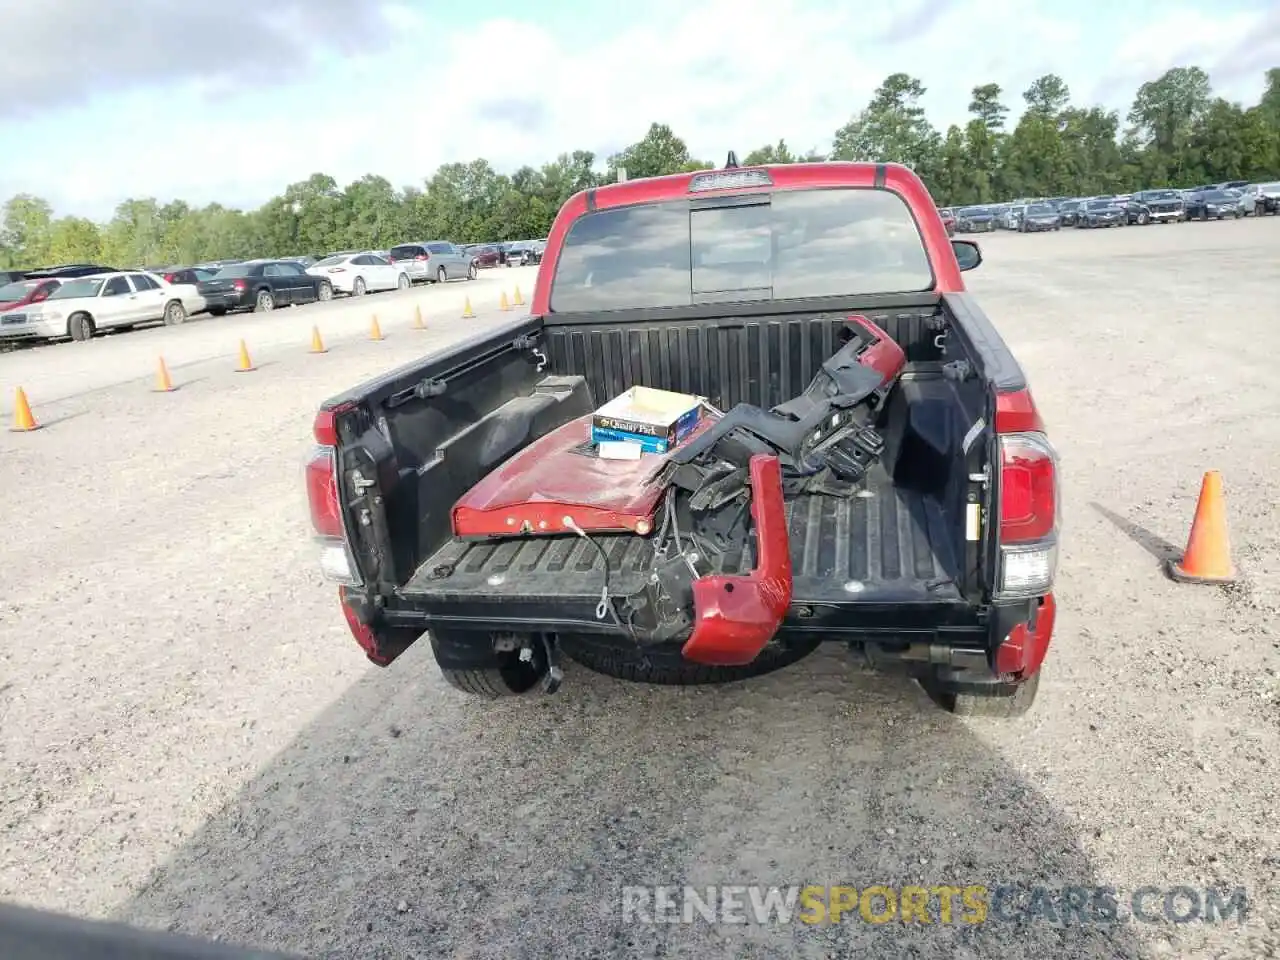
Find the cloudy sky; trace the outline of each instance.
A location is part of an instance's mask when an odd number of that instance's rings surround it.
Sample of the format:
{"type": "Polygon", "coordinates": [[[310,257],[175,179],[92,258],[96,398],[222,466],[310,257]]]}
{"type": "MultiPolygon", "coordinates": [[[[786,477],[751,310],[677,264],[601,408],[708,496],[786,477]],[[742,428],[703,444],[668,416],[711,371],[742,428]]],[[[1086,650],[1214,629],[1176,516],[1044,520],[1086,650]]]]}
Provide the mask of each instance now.
{"type": "Polygon", "coordinates": [[[997,81],[1017,113],[1020,90],[1045,71],[1063,75],[1077,100],[1126,110],[1137,85],[1173,65],[1198,64],[1210,72],[1217,93],[1249,103],[1257,101],[1265,68],[1280,65],[1280,9],[1274,0],[1076,0],[911,0],[872,5],[826,0],[708,0],[614,5],[611,0],[488,0],[480,4],[365,0],[129,0],[128,15],[101,0],[48,0],[18,5],[5,13],[0,78],[0,197],[26,190],[49,198],[60,212],[104,218],[128,195],[253,206],[314,171],[327,171],[344,183],[372,170],[399,184],[418,183],[441,163],[483,156],[505,171],[579,147],[609,153],[640,137],[652,121],[668,122],[698,156],[714,159],[784,137],[795,149],[821,148],[891,71],[906,71],[923,79],[929,116],[940,127],[963,119],[972,86],[997,81]]]}

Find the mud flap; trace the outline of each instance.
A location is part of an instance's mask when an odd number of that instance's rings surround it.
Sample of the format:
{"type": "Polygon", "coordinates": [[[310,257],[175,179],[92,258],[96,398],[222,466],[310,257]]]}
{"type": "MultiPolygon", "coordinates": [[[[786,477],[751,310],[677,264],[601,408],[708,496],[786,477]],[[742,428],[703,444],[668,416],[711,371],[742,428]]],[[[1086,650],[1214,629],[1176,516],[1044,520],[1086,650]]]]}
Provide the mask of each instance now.
{"type": "Polygon", "coordinates": [[[754,571],[744,576],[713,575],[699,578],[692,584],[695,614],[692,632],[681,651],[687,661],[714,666],[741,666],[751,663],[777,632],[792,600],[793,581],[780,460],[773,455],[756,455],[750,458],[749,468],[752,496],[751,509],[757,542],[757,562],[754,571]]]}

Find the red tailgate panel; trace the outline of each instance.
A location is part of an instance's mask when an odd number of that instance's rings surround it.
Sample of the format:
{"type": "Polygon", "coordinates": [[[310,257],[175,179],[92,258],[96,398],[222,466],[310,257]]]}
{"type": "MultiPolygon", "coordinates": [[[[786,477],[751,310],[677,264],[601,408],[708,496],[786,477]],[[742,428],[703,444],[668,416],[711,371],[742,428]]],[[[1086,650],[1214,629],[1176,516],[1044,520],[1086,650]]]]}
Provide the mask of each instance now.
{"type": "MultiPolygon", "coordinates": [[[[488,475],[457,502],[452,513],[454,534],[461,538],[484,538],[542,534],[557,535],[576,532],[564,523],[566,515],[585,532],[629,532],[647,534],[653,529],[654,514],[664,489],[653,481],[668,459],[663,455],[643,454],[639,460],[609,460],[595,456],[590,448],[591,414],[571,422],[531,444],[488,475]]],[[[706,416],[691,435],[695,435],[714,420],[706,416]]]]}

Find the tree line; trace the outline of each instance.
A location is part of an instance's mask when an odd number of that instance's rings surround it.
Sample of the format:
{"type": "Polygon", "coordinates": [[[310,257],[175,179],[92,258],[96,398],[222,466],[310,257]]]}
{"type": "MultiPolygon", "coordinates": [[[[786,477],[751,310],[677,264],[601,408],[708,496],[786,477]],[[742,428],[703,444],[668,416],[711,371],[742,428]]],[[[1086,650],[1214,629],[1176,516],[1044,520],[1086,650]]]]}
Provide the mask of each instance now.
{"type": "MultiPolygon", "coordinates": [[[[1073,104],[1068,86],[1056,74],[1043,75],[1022,92],[1023,113],[1010,130],[1006,92],[995,83],[973,87],[969,121],[941,131],[930,124],[920,103],[927,88],[905,72],[887,76],[867,105],[835,132],[829,154],[797,153],[783,140],[756,148],[740,159],[747,164],[829,159],[894,161],[909,165],[921,175],[940,205],[974,204],[1021,196],[1087,195],[1238,179],[1280,178],[1280,67],[1269,69],[1261,101],[1248,108],[1213,95],[1209,76],[1199,67],[1177,67],[1140,87],[1123,122],[1119,112],[1073,104]]],[[[697,159],[669,126],[655,122],[640,140],[600,163],[593,151],[575,150],[537,168],[527,165],[506,176],[483,159],[443,165],[420,186],[395,187],[384,177],[371,174],[342,187],[328,174],[316,173],[250,212],[213,204],[196,208],[180,200],[128,199],[105,225],[80,216],[55,216],[48,201],[24,193],[8,200],[0,216],[0,266],[20,267],[72,262],[97,262],[122,266],[189,264],[219,258],[321,254],[332,250],[382,248],[407,239],[446,238],[460,243],[544,237],[559,207],[576,191],[617,179],[619,168],[632,178],[714,167],[722,163],[697,159]]]]}

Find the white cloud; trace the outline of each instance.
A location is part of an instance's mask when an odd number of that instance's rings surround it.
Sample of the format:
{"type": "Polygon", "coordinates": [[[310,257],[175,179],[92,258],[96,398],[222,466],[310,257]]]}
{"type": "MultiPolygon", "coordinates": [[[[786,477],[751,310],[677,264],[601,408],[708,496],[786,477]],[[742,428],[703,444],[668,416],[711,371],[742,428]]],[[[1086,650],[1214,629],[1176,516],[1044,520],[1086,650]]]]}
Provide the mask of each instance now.
{"type": "MultiPolygon", "coordinates": [[[[61,208],[103,217],[125,195],[255,204],[315,171],[331,172],[341,183],[375,171],[400,184],[419,182],[443,162],[484,156],[506,170],[576,148],[611,151],[639,138],[653,121],[669,123],[699,157],[716,160],[784,137],[795,149],[826,148],[835,129],[863,106],[886,75],[899,70],[919,76],[929,90],[925,104],[935,125],[963,122],[973,85],[998,81],[1016,118],[1022,89],[1043,72],[1061,73],[1078,101],[1098,97],[1124,113],[1137,85],[1178,62],[1211,65],[1262,21],[1263,13],[1215,14],[1186,7],[1166,9],[1158,19],[1120,4],[1035,9],[1025,0],[925,0],[903,11],[794,0],[751,6],[736,0],[709,0],[693,5],[656,0],[640,24],[610,28],[606,19],[560,31],[505,19],[478,20],[439,44],[434,25],[405,5],[393,10],[398,40],[393,51],[335,62],[326,81],[219,98],[210,107],[176,93],[129,95],[49,130],[41,152],[25,151],[0,174],[0,191],[26,189],[54,198],[61,208]],[[928,27],[912,33],[912,17],[920,17],[928,27]]],[[[1220,92],[1237,98],[1256,96],[1262,78],[1239,78],[1220,92]]]]}

